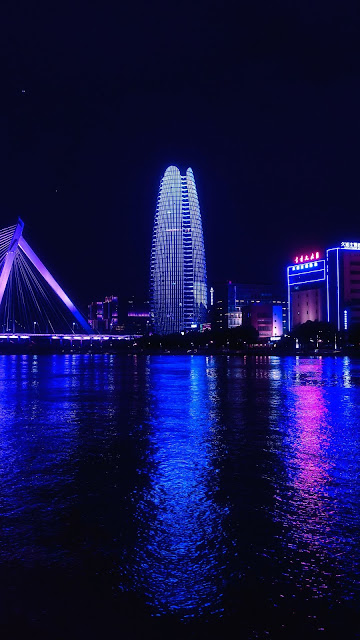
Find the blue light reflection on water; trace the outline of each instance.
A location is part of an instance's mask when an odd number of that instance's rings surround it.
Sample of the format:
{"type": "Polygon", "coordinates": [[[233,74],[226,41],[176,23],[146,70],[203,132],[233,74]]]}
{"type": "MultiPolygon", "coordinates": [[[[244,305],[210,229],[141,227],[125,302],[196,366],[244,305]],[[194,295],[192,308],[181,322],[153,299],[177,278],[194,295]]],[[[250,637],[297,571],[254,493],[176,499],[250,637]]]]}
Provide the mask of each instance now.
{"type": "Polygon", "coordinates": [[[100,620],[131,617],[176,615],[179,619],[234,619],[255,635],[293,622],[293,629],[308,619],[314,620],[314,629],[322,628],[316,617],[329,615],[313,603],[326,603],[327,610],[350,605],[352,611],[358,611],[360,546],[360,362],[346,358],[212,358],[183,356],[130,357],[65,355],[61,356],[0,356],[0,523],[1,597],[9,610],[11,593],[17,594],[14,618],[21,607],[29,609],[29,618],[39,605],[38,619],[48,610],[49,629],[56,610],[72,610],[72,620],[79,609],[78,593],[82,594],[84,611],[90,601],[100,620]],[[46,580],[41,584],[39,570],[46,568],[46,580]],[[134,593],[134,600],[121,600],[134,593]]]}
{"type": "Polygon", "coordinates": [[[82,552],[88,548],[95,553],[103,553],[96,546],[99,542],[95,534],[103,524],[105,506],[116,485],[126,487],[126,477],[131,475],[131,469],[127,470],[125,479],[119,465],[120,449],[127,450],[123,442],[128,436],[120,427],[123,410],[126,421],[133,403],[140,405],[132,377],[132,362],[118,364],[112,356],[55,356],[0,356],[0,490],[1,532],[0,558],[6,561],[18,561],[30,567],[73,564],[78,564],[82,552]]]}
{"type": "MultiPolygon", "coordinates": [[[[76,499],[76,489],[75,476],[79,462],[79,434],[83,428],[89,402],[94,403],[94,394],[102,387],[100,378],[102,367],[86,370],[89,357],[85,356],[80,365],[79,359],[70,356],[56,357],[0,356],[0,504],[2,523],[0,555],[5,560],[14,559],[30,566],[43,564],[48,566],[52,562],[66,563],[68,551],[57,538],[63,513],[76,499]]],[[[108,411],[103,397],[101,403],[101,413],[108,411]]]]}
{"type": "Polygon", "coordinates": [[[228,511],[227,506],[218,504],[216,498],[218,487],[218,469],[215,464],[222,450],[221,431],[217,413],[218,394],[215,362],[202,358],[171,358],[154,360],[149,371],[149,380],[151,409],[148,438],[148,468],[149,484],[144,490],[138,502],[136,517],[139,521],[138,539],[135,551],[135,582],[138,588],[146,592],[148,601],[154,612],[180,611],[185,617],[199,615],[206,609],[212,613],[221,611],[221,586],[225,549],[223,521],[228,511]]]}

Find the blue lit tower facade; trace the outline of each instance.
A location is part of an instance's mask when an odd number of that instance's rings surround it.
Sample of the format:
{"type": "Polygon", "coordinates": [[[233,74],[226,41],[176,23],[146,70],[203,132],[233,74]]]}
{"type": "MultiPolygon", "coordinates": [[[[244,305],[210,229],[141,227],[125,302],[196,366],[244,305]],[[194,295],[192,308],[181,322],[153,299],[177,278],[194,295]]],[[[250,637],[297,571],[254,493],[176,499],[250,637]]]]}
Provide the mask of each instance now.
{"type": "Polygon", "coordinates": [[[151,282],[150,286],[151,314],[155,333],[164,334],[173,333],[197,327],[206,320],[207,298],[206,265],[201,217],[194,176],[191,168],[187,168],[186,175],[182,176],[178,168],[170,165],[165,172],[160,184],[154,225],[151,256],[151,282]]]}

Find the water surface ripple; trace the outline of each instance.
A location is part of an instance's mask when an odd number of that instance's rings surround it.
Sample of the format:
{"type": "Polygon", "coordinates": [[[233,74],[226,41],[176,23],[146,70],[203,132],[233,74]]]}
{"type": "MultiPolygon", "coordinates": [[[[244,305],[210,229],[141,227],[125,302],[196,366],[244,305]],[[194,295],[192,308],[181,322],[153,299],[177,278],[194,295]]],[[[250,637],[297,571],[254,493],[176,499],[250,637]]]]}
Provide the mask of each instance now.
{"type": "Polygon", "coordinates": [[[239,638],[339,637],[360,638],[359,610],[360,536],[360,361],[346,358],[69,355],[43,356],[0,356],[0,489],[1,629],[5,638],[20,633],[39,638],[112,637],[115,631],[121,638],[166,637],[215,638],[236,626],[239,638]]]}

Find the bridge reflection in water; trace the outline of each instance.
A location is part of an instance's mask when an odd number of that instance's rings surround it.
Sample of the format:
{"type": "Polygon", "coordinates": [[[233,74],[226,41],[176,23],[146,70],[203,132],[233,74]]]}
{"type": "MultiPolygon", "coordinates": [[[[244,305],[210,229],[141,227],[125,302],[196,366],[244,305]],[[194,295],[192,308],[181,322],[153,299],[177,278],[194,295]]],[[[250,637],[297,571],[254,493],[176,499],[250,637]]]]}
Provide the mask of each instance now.
{"type": "Polygon", "coordinates": [[[46,340],[53,341],[64,340],[105,341],[109,340],[113,341],[128,340],[132,340],[140,337],[141,336],[127,335],[97,334],[92,335],[84,334],[59,333],[55,334],[40,334],[7,333],[3,334],[0,334],[0,342],[8,342],[33,341],[46,340]]]}
{"type": "Polygon", "coordinates": [[[116,350],[123,351],[127,344],[131,344],[140,336],[126,335],[98,334],[89,335],[85,334],[60,333],[54,334],[15,334],[5,333],[0,335],[0,353],[23,353],[40,352],[44,351],[49,353],[72,350],[85,352],[88,350],[102,350],[109,348],[116,350]]]}

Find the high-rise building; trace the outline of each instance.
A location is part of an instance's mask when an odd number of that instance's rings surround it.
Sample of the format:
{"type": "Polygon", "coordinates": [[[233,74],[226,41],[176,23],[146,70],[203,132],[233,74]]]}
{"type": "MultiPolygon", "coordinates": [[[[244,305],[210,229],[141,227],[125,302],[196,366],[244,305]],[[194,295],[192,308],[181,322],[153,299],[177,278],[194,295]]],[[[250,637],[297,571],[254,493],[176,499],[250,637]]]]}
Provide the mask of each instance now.
{"type": "Polygon", "coordinates": [[[105,301],[101,302],[92,302],[88,307],[88,321],[93,330],[101,332],[107,332],[115,330],[118,325],[118,296],[110,296],[105,298],[105,301]]]}
{"type": "Polygon", "coordinates": [[[289,329],[309,321],[330,321],[338,331],[348,330],[355,325],[360,325],[360,242],[342,242],[337,246],[326,250],[326,257],[322,258],[319,252],[303,254],[296,257],[293,264],[287,267],[288,296],[289,304],[289,329]]]}
{"type": "Polygon", "coordinates": [[[327,319],[334,324],[338,330],[346,330],[355,325],[360,325],[360,242],[341,242],[340,246],[328,249],[326,253],[327,259],[327,319]]]}
{"type": "Polygon", "coordinates": [[[326,321],[326,261],[321,256],[319,251],[311,251],[296,256],[293,263],[287,267],[288,309],[288,326],[289,330],[293,329],[296,325],[302,324],[308,321],[326,321]]]}
{"type": "Polygon", "coordinates": [[[144,301],[133,296],[127,301],[125,325],[125,333],[129,335],[148,335],[150,330],[150,314],[149,301],[144,301]]]}
{"type": "Polygon", "coordinates": [[[181,175],[178,167],[170,166],[165,172],[160,184],[154,225],[151,256],[151,276],[150,289],[151,313],[154,331],[160,335],[198,328],[206,321],[207,305],[207,289],[205,256],[201,215],[193,172],[189,167],[185,175],[181,175]]]}

